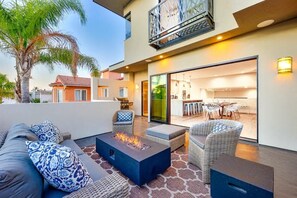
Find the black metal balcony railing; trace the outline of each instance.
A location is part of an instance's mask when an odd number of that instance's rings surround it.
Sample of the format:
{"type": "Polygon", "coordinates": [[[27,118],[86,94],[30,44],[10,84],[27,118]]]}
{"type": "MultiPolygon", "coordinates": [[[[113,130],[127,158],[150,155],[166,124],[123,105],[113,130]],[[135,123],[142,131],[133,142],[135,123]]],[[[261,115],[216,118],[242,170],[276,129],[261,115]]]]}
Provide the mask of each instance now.
{"type": "Polygon", "coordinates": [[[214,29],[213,12],[213,0],[164,0],[152,9],[149,12],[149,44],[153,47],[157,49],[168,46],[193,36],[205,33],[214,29]]]}

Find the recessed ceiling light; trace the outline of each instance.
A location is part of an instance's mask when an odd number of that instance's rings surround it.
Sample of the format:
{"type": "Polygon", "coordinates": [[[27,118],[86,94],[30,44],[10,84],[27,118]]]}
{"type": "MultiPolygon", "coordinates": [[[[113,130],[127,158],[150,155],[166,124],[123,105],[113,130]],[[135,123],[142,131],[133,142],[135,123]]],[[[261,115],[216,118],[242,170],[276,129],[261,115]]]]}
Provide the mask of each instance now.
{"type": "Polygon", "coordinates": [[[258,28],[262,28],[270,25],[274,23],[274,20],[272,19],[268,20],[267,20],[260,22],[257,26],[258,28]]]}
{"type": "Polygon", "coordinates": [[[124,67],[127,69],[129,69],[129,66],[124,67]]]}
{"type": "Polygon", "coordinates": [[[159,58],[163,58],[163,55],[160,55],[159,58]]]}
{"type": "Polygon", "coordinates": [[[152,62],[152,60],[148,59],[144,60],[147,62],[152,62]]]}
{"type": "Polygon", "coordinates": [[[221,36],[217,36],[217,40],[221,40],[223,37],[221,36]]]}

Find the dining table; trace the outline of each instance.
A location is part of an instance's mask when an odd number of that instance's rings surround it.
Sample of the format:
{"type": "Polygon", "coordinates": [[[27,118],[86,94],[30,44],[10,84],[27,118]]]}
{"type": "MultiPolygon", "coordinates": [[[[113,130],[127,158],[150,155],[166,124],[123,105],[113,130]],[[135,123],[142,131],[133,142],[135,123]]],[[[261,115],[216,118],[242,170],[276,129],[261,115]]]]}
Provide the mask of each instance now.
{"type": "Polygon", "coordinates": [[[224,108],[227,106],[232,105],[237,103],[235,102],[230,102],[232,103],[228,102],[218,102],[220,103],[215,103],[220,106],[219,114],[221,118],[222,119],[224,115],[224,108]]]}

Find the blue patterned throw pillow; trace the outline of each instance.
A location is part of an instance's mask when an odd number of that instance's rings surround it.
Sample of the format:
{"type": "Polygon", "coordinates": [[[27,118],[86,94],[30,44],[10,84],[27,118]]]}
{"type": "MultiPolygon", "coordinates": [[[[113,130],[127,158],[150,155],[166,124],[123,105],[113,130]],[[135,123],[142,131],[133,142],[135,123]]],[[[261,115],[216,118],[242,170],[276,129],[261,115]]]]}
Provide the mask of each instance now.
{"type": "Polygon", "coordinates": [[[215,133],[225,131],[230,129],[231,127],[221,123],[216,123],[212,129],[212,133],[215,133]]]}
{"type": "Polygon", "coordinates": [[[52,122],[48,121],[45,121],[40,124],[32,125],[31,126],[31,131],[39,137],[37,138],[41,141],[47,141],[59,143],[63,141],[63,138],[60,132],[60,131],[52,122]]]}
{"type": "Polygon", "coordinates": [[[128,121],[132,121],[132,112],[129,112],[119,111],[117,115],[117,121],[119,122],[128,121]]]}
{"type": "Polygon", "coordinates": [[[72,192],[77,190],[93,182],[88,172],[79,158],[75,152],[71,150],[71,148],[51,142],[34,141],[36,142],[29,141],[25,141],[27,146],[29,155],[33,163],[49,184],[58,189],[64,191],[68,192],[72,192]]]}

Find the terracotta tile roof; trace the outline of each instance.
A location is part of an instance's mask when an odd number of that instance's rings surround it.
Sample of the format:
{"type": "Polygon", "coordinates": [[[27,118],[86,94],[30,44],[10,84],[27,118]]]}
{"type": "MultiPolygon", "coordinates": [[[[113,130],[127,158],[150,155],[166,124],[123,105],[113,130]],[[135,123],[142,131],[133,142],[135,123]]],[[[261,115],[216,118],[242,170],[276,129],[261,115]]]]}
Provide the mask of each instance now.
{"type": "Polygon", "coordinates": [[[50,86],[66,86],[83,87],[90,87],[91,85],[91,80],[90,78],[78,77],[68,76],[58,75],[56,78],[56,82],[50,84],[50,86]]]}

